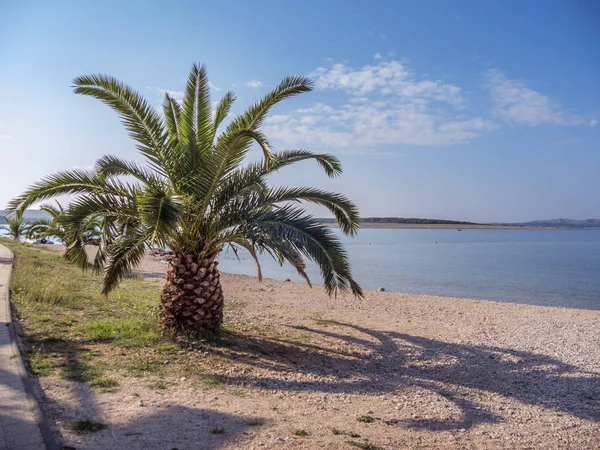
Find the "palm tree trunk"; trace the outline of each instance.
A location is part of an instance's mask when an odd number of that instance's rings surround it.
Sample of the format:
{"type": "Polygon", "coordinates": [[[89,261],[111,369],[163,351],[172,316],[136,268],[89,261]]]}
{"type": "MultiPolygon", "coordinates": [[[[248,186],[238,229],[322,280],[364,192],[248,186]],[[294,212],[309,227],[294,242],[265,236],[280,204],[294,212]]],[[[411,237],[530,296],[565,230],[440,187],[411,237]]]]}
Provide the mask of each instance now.
{"type": "Polygon", "coordinates": [[[224,299],[217,267],[218,262],[214,261],[214,257],[210,259],[197,258],[192,255],[175,254],[170,261],[167,273],[167,280],[162,293],[159,309],[159,318],[166,327],[182,331],[189,331],[196,332],[204,330],[217,331],[223,322],[223,305],[224,299]]]}

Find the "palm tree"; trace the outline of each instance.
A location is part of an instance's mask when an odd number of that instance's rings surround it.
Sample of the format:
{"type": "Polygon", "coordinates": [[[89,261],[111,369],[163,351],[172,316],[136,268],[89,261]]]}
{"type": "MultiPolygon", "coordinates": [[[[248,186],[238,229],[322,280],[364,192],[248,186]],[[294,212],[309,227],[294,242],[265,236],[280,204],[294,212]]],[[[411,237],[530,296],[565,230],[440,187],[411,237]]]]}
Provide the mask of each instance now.
{"type": "Polygon", "coordinates": [[[28,226],[27,222],[23,218],[21,214],[10,214],[4,216],[4,219],[8,225],[9,237],[15,240],[19,240],[27,234],[28,226]]]}
{"type": "Polygon", "coordinates": [[[344,233],[354,235],[358,229],[359,217],[356,206],[343,195],[308,187],[271,187],[266,183],[269,175],[293,163],[311,159],[316,161],[331,178],[341,174],[340,162],[333,156],[301,150],[275,152],[260,128],[271,108],[282,100],[312,90],[312,83],[306,77],[294,76],[286,78],[268,94],[230,122],[222,132],[218,133],[236,98],[233,92],[226,93],[213,112],[209,84],[205,67],[194,64],[188,79],[182,104],[165,93],[162,118],[140,94],[116,79],[105,75],[80,76],[74,80],[74,93],[96,97],[116,111],[146,160],[145,166],[108,155],[97,160],[94,171],[72,170],[57,173],[38,182],[10,203],[13,210],[22,211],[33,203],[65,194],[78,195],[70,207],[67,222],[77,230],[67,256],[84,267],[87,262],[81,236],[82,224],[90,217],[102,217],[102,236],[93,267],[104,272],[103,292],[108,293],[140,262],[149,246],[172,249],[174,255],[170,262],[159,308],[159,317],[166,326],[182,331],[216,330],[222,324],[224,299],[220,281],[217,256],[228,246],[246,249],[256,262],[259,279],[261,274],[258,255],[266,252],[282,264],[287,261],[310,283],[306,270],[305,257],[319,264],[326,292],[330,295],[348,291],[362,297],[361,288],[352,277],[346,252],[334,233],[297,204],[309,202],[326,207],[332,212],[344,233]],[[253,144],[258,144],[264,155],[260,162],[242,164],[253,144]]]}
{"type": "Polygon", "coordinates": [[[34,239],[56,237],[64,241],[64,228],[61,223],[61,218],[64,214],[64,211],[61,205],[57,202],[58,207],[54,207],[53,205],[41,205],[40,210],[44,211],[50,215],[50,219],[37,219],[30,222],[27,231],[27,237],[30,239],[34,239]]]}
{"type": "Polygon", "coordinates": [[[33,221],[28,224],[27,233],[27,238],[34,239],[56,237],[64,243],[67,251],[72,245],[76,235],[78,235],[82,241],[83,245],[98,245],[100,240],[100,220],[93,216],[85,219],[80,226],[75,229],[69,227],[70,222],[68,218],[69,210],[65,210],[58,201],[57,206],[49,205],[41,205],[40,210],[44,211],[50,215],[50,219],[38,219],[33,221]]]}

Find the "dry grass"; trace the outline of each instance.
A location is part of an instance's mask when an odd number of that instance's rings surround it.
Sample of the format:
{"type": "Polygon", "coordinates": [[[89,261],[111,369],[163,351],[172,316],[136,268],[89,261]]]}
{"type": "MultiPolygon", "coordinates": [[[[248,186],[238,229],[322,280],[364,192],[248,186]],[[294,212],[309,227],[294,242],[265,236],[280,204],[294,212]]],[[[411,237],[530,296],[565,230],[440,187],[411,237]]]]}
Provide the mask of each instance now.
{"type": "Polygon", "coordinates": [[[107,297],[100,295],[101,278],[88,271],[84,272],[66,261],[62,255],[31,245],[13,242],[3,242],[15,253],[15,269],[11,280],[12,300],[15,313],[23,328],[30,369],[37,376],[55,376],[69,380],[88,384],[105,392],[112,392],[118,389],[118,382],[105,374],[110,371],[120,376],[161,379],[153,382],[158,389],[168,388],[171,380],[183,375],[200,387],[208,388],[224,384],[223,378],[210,372],[212,358],[203,356],[201,365],[191,363],[198,358],[198,352],[214,345],[225,348],[231,344],[229,335],[205,338],[204,343],[195,343],[195,353],[187,352],[189,340],[175,340],[158,325],[156,314],[161,284],[136,276],[125,279],[119,288],[107,297]]]}

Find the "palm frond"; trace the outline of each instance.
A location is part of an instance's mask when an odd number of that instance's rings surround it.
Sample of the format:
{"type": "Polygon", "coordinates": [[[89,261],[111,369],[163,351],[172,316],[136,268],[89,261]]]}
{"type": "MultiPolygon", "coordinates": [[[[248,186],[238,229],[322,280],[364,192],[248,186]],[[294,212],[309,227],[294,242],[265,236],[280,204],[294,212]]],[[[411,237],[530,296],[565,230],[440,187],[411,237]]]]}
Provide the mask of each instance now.
{"type": "Polygon", "coordinates": [[[131,229],[131,233],[126,233],[118,237],[108,245],[107,254],[107,263],[104,270],[104,274],[102,294],[107,294],[113,290],[124,277],[131,273],[132,269],[138,265],[144,257],[146,249],[146,244],[148,237],[141,230],[135,229],[131,229]]]}
{"type": "Polygon", "coordinates": [[[327,293],[331,295],[350,290],[355,295],[362,296],[362,291],[359,285],[352,277],[347,255],[341,243],[330,229],[305,213],[302,209],[286,206],[266,213],[247,224],[248,239],[252,242],[265,235],[270,236],[275,242],[284,241],[290,244],[306,257],[314,261],[319,265],[327,293]]]}
{"type": "Polygon", "coordinates": [[[176,234],[178,230],[179,221],[183,205],[183,198],[179,196],[171,196],[162,190],[154,188],[148,188],[137,198],[137,202],[140,219],[145,223],[148,228],[152,230],[149,244],[154,245],[163,246],[167,245],[169,238],[176,234]]]}
{"type": "Polygon", "coordinates": [[[166,134],[162,120],[158,114],[140,94],[128,86],[113,77],[101,74],[76,77],[73,81],[75,93],[95,97],[109,106],[119,114],[123,123],[133,139],[138,142],[138,148],[148,159],[157,170],[165,170],[164,150],[166,142],[166,134]]]}
{"type": "Polygon", "coordinates": [[[190,151],[196,150],[203,154],[212,144],[212,127],[213,123],[212,119],[211,110],[210,86],[205,65],[194,64],[190,72],[184,95],[183,105],[180,116],[180,125],[181,135],[186,139],[190,151]]]}
{"type": "Polygon", "coordinates": [[[111,176],[117,176],[121,175],[126,176],[131,176],[143,183],[149,185],[159,185],[163,183],[162,178],[159,178],[153,173],[133,162],[123,160],[115,156],[109,155],[105,155],[96,161],[95,166],[96,171],[101,174],[111,176]]]}
{"type": "Polygon", "coordinates": [[[177,145],[181,140],[181,133],[179,128],[179,124],[181,116],[181,106],[177,100],[175,100],[167,91],[163,103],[163,111],[168,132],[171,146],[177,145]]]}
{"type": "Polygon", "coordinates": [[[236,99],[235,93],[229,90],[223,97],[218,104],[215,111],[213,129],[216,131],[224,119],[226,118],[230,111],[232,106],[236,99]]]}
{"type": "Polygon", "coordinates": [[[263,204],[267,205],[285,202],[308,202],[326,207],[335,217],[342,231],[346,234],[354,236],[358,230],[360,219],[358,209],[355,204],[342,194],[333,193],[314,188],[301,187],[291,188],[284,187],[271,190],[264,198],[263,204]]]}
{"type": "Polygon", "coordinates": [[[49,176],[34,184],[22,194],[14,199],[9,204],[9,209],[21,213],[28,207],[37,202],[63,195],[90,193],[95,194],[100,193],[106,190],[106,180],[103,175],[93,173],[83,170],[72,170],[55,173],[57,174],[49,176]]]}
{"type": "Polygon", "coordinates": [[[342,172],[341,164],[338,158],[334,156],[326,154],[316,154],[306,150],[287,150],[273,155],[269,167],[266,167],[269,173],[279,170],[291,164],[306,160],[313,159],[322,167],[328,176],[333,178],[339,176],[342,172]]]}
{"type": "Polygon", "coordinates": [[[259,128],[272,107],[284,100],[299,94],[312,91],[313,84],[307,77],[299,76],[291,76],[285,78],[269,93],[260,100],[252,105],[241,115],[237,117],[227,129],[227,131],[223,138],[227,138],[228,132],[241,129],[248,129],[255,130],[259,128]]]}

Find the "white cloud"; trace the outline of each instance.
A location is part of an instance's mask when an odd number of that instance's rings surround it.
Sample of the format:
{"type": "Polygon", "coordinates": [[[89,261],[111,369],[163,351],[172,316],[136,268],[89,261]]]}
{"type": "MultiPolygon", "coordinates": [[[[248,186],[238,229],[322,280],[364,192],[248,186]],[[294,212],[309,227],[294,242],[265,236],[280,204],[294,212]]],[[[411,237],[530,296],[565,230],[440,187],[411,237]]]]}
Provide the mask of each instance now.
{"type": "Polygon", "coordinates": [[[496,127],[491,121],[481,118],[465,116],[462,109],[463,100],[460,88],[454,85],[430,79],[419,79],[403,64],[397,61],[381,62],[355,69],[339,63],[327,68],[320,67],[311,74],[317,89],[324,91],[338,91],[335,104],[318,103],[298,110],[290,114],[273,116],[265,123],[265,132],[274,142],[289,146],[306,146],[318,149],[332,149],[338,152],[361,152],[382,145],[444,146],[467,142],[496,127]]]}
{"type": "Polygon", "coordinates": [[[243,84],[252,88],[258,88],[262,86],[263,84],[263,82],[256,80],[252,80],[247,82],[246,82],[243,84]]]}
{"type": "Polygon", "coordinates": [[[163,96],[167,93],[176,100],[180,102],[183,101],[184,93],[184,91],[170,90],[159,88],[158,88],[163,96]]]}
{"type": "Polygon", "coordinates": [[[11,135],[5,134],[0,134],[0,139],[11,139],[12,137],[11,135]]]}
{"type": "Polygon", "coordinates": [[[385,95],[390,94],[407,99],[418,98],[430,100],[437,100],[457,105],[461,103],[460,89],[456,86],[439,81],[427,80],[417,80],[404,64],[398,61],[393,60],[388,62],[382,61],[375,65],[367,65],[360,68],[352,68],[340,63],[334,64],[329,68],[320,67],[309,75],[315,80],[316,87],[320,89],[343,90],[354,95],[363,96],[377,91],[385,95]]]}
{"type": "Polygon", "coordinates": [[[494,113],[504,121],[513,124],[535,126],[545,124],[570,125],[571,126],[582,125],[595,126],[598,122],[594,119],[586,118],[580,115],[570,113],[547,97],[539,92],[527,87],[523,82],[509,79],[501,70],[490,70],[486,73],[487,83],[494,106],[494,113]]]}
{"type": "Polygon", "coordinates": [[[374,59],[376,60],[380,60],[383,59],[382,55],[378,52],[374,55],[374,59]]]}
{"type": "Polygon", "coordinates": [[[210,88],[217,92],[221,91],[223,89],[221,88],[216,86],[210,82],[208,83],[210,88]]]}

